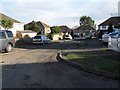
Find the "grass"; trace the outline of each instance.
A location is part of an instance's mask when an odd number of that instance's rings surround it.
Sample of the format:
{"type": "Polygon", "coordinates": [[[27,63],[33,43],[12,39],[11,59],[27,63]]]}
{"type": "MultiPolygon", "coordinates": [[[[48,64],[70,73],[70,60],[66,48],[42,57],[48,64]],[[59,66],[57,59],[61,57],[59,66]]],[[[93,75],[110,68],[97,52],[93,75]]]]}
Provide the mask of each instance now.
{"type": "Polygon", "coordinates": [[[86,52],[72,52],[74,53],[70,52],[72,53],[64,53],[62,54],[63,58],[71,61],[74,62],[85,65],[86,66],[101,70],[108,72],[110,72],[116,74],[120,74],[120,72],[117,70],[120,70],[120,62],[112,60],[107,58],[103,58],[98,55],[92,54],[90,54],[86,52]]]}

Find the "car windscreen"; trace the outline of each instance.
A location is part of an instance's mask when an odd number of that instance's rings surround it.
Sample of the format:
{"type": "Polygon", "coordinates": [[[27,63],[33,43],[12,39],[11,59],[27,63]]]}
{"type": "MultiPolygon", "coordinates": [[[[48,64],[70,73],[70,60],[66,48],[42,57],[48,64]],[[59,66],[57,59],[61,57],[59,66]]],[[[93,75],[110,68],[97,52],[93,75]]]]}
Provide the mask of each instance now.
{"type": "Polygon", "coordinates": [[[41,39],[41,36],[35,36],[34,39],[41,39]]]}
{"type": "Polygon", "coordinates": [[[6,32],[8,36],[9,37],[13,37],[13,35],[11,31],[6,31],[6,32]]]}

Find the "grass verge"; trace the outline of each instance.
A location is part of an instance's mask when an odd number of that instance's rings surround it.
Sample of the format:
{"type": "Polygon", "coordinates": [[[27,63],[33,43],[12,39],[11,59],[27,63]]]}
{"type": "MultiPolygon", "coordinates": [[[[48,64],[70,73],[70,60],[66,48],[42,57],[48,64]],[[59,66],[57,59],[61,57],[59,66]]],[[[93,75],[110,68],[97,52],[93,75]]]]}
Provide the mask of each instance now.
{"type": "Polygon", "coordinates": [[[97,69],[108,72],[116,74],[120,74],[120,70],[119,72],[120,68],[120,62],[118,61],[112,60],[107,58],[103,58],[98,55],[94,54],[92,54],[85,52],[72,52],[70,53],[62,53],[63,58],[71,61],[74,62],[85,65],[86,66],[97,69]]]}

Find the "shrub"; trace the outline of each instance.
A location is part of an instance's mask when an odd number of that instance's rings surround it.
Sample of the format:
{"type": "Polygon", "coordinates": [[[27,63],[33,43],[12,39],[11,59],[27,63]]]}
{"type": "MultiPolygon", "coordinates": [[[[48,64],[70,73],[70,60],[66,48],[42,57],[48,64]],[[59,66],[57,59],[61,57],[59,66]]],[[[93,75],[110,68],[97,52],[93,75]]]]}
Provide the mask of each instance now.
{"type": "Polygon", "coordinates": [[[25,38],[29,38],[31,37],[27,34],[23,37],[25,38]]]}

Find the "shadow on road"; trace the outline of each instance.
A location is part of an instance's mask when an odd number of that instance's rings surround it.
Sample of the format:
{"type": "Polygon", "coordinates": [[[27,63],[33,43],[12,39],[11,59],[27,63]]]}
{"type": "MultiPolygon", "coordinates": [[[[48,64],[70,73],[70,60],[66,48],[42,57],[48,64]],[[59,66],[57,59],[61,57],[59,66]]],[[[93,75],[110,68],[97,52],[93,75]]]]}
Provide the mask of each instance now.
{"type": "Polygon", "coordinates": [[[111,79],[99,76],[82,71],[72,67],[68,65],[61,64],[58,62],[44,62],[42,63],[33,63],[19,64],[3,65],[2,72],[3,72],[2,74],[3,80],[2,84],[3,88],[112,88],[118,88],[118,81],[116,80],[111,79]]]}
{"type": "Polygon", "coordinates": [[[69,49],[67,48],[72,49],[87,49],[87,48],[91,49],[96,48],[100,48],[107,47],[107,45],[105,45],[100,41],[96,39],[76,39],[71,41],[57,42],[51,42],[50,44],[38,45],[28,44],[20,45],[16,45],[15,48],[31,49],[55,49],[60,50],[69,49]],[[77,46],[76,48],[76,44],[81,43],[81,42],[85,42],[89,45],[85,47],[83,47],[77,46]]]}

